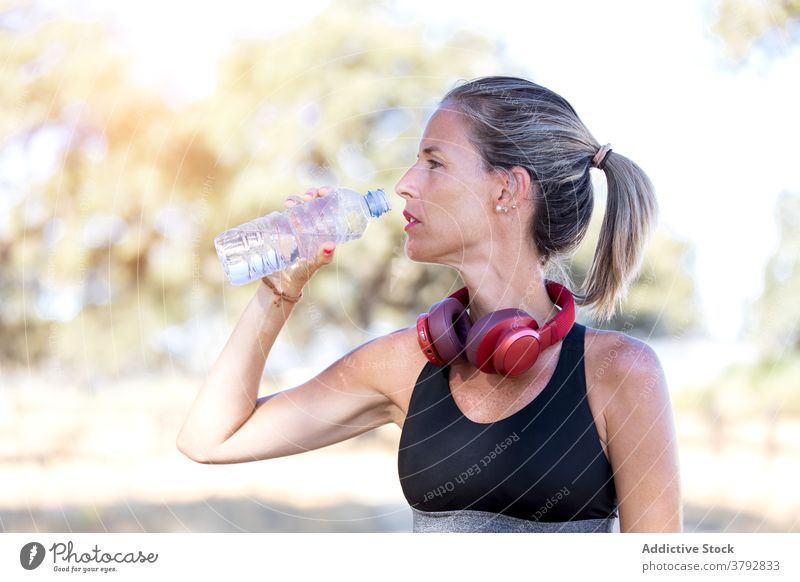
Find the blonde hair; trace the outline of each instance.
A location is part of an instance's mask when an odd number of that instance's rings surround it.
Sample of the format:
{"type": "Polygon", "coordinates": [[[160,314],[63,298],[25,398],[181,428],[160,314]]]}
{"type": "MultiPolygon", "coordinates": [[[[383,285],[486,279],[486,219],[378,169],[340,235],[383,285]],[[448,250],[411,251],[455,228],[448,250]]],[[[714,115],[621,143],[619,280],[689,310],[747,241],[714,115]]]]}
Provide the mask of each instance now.
{"type": "Polygon", "coordinates": [[[514,77],[490,76],[463,82],[448,92],[440,102],[440,107],[450,108],[468,116],[470,129],[469,140],[480,153],[487,171],[507,171],[514,166],[524,167],[530,174],[536,198],[528,226],[546,278],[557,272],[574,294],[576,305],[588,306],[595,319],[610,319],[615,313],[616,303],[627,295],[630,283],[640,269],[644,248],[657,219],[658,208],[652,183],[642,169],[628,158],[610,150],[601,164],[608,184],[607,206],[597,246],[581,293],[574,289],[561,259],[576,251],[587,231],[595,203],[590,173],[593,158],[601,146],[585,126],[569,103],[553,91],[524,79],[514,77]]]}

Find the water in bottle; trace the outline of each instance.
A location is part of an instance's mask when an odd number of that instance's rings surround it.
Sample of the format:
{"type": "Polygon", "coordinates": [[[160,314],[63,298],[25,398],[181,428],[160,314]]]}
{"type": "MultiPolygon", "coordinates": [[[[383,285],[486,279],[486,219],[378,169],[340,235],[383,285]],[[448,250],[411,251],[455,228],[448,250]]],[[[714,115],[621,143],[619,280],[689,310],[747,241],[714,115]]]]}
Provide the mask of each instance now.
{"type": "Polygon", "coordinates": [[[214,244],[228,278],[233,285],[241,285],[289,267],[302,257],[311,259],[316,255],[319,245],[326,241],[333,241],[338,244],[361,238],[372,218],[376,218],[392,209],[383,188],[369,191],[364,195],[346,188],[338,188],[326,195],[292,207],[282,212],[276,211],[226,231],[215,238],[214,244]]]}

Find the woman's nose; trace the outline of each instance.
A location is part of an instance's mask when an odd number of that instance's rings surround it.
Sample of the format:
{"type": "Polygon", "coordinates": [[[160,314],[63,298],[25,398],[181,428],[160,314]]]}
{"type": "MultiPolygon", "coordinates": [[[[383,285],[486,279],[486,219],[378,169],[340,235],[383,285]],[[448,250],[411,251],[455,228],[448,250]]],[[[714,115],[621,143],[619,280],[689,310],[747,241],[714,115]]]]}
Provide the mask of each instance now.
{"type": "Polygon", "coordinates": [[[395,192],[400,196],[405,198],[409,198],[415,196],[417,191],[410,179],[410,175],[413,168],[410,168],[401,178],[398,182],[395,187],[395,192]]]}

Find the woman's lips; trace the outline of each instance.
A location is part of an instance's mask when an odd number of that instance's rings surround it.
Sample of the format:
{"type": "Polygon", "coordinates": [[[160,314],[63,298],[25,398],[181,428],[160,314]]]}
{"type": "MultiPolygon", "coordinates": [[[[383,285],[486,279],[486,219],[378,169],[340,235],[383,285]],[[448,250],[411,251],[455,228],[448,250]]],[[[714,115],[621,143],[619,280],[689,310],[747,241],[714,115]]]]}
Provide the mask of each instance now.
{"type": "Polygon", "coordinates": [[[404,228],[405,231],[407,231],[412,227],[420,223],[416,218],[407,211],[404,210],[403,214],[404,216],[409,222],[404,228]]]}
{"type": "Polygon", "coordinates": [[[420,224],[422,224],[414,219],[413,219],[404,227],[404,231],[407,231],[417,225],[420,224]]]}

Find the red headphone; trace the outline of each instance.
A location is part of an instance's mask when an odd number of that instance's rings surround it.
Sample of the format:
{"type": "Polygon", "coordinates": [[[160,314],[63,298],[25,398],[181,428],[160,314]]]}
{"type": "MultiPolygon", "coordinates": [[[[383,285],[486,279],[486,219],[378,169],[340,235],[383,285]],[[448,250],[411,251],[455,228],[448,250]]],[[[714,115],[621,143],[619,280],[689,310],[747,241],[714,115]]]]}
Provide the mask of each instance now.
{"type": "Polygon", "coordinates": [[[536,320],[523,310],[512,308],[501,309],[483,316],[473,325],[467,313],[469,299],[467,287],[463,287],[448,297],[434,304],[429,311],[418,316],[416,324],[418,341],[423,352],[431,363],[441,367],[458,359],[466,359],[485,373],[517,376],[529,370],[535,362],[540,352],[560,341],[568,334],[575,320],[574,301],[572,293],[565,287],[553,281],[545,280],[546,289],[550,298],[560,309],[559,313],[540,329],[536,320]]]}

